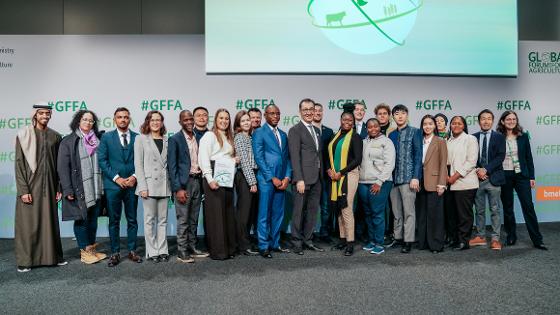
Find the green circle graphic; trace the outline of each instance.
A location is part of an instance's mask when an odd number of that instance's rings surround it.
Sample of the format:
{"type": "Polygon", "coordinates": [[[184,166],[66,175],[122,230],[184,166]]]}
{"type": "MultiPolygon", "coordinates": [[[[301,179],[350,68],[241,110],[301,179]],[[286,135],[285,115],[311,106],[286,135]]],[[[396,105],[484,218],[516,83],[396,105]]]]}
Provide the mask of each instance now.
{"type": "Polygon", "coordinates": [[[423,0],[349,0],[343,1],[321,0],[310,0],[307,7],[307,12],[311,19],[312,25],[320,29],[325,36],[333,43],[339,47],[355,54],[378,54],[405,44],[405,40],[414,27],[418,10],[423,4],[423,0]]]}

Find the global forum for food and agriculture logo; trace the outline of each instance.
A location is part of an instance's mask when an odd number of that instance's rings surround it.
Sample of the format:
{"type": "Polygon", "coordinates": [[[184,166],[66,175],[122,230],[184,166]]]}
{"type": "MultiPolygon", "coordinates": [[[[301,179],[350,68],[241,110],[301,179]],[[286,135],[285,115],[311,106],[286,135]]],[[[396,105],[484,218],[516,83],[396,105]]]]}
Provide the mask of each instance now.
{"type": "Polygon", "coordinates": [[[311,19],[312,25],[320,29],[325,36],[333,43],[339,47],[353,53],[365,55],[382,53],[396,47],[405,45],[405,40],[412,30],[415,24],[418,11],[424,0],[346,0],[342,1],[322,0],[310,0],[307,7],[307,12],[311,19]]]}

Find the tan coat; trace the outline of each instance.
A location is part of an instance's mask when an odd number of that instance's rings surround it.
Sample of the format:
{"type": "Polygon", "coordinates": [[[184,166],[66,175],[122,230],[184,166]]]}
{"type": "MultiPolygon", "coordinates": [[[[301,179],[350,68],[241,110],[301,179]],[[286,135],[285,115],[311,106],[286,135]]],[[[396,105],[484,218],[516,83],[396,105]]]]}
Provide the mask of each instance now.
{"type": "Polygon", "coordinates": [[[447,176],[447,146],[446,141],[439,137],[434,136],[429,145],[423,165],[423,182],[425,190],[431,192],[435,192],[438,185],[442,186],[446,186],[447,176]]]}

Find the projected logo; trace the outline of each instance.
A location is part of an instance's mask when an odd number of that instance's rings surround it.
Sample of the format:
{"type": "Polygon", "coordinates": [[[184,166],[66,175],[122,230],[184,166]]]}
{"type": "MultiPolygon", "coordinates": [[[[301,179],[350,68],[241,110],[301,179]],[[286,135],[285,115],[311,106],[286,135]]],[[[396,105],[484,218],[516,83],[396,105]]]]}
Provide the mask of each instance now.
{"type": "Polygon", "coordinates": [[[312,25],[320,29],[325,36],[336,45],[350,52],[358,54],[377,54],[405,44],[405,40],[413,28],[415,23],[418,10],[423,5],[423,0],[341,0],[337,1],[327,0],[310,0],[307,7],[307,11],[312,20],[312,25]]]}

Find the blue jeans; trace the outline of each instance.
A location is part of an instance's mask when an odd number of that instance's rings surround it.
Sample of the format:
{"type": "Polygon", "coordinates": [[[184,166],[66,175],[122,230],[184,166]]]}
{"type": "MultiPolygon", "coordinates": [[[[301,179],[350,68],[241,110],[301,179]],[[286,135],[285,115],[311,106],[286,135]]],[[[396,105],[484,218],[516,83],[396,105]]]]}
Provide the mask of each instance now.
{"type": "Polygon", "coordinates": [[[385,209],[388,201],[389,195],[393,185],[392,181],[387,181],[382,184],[380,191],[376,194],[370,193],[371,184],[361,184],[360,182],[358,189],[359,199],[364,208],[365,214],[365,220],[368,230],[368,238],[371,243],[382,245],[384,243],[385,223],[385,209]]]}
{"type": "Polygon", "coordinates": [[[98,200],[97,204],[87,209],[87,218],[83,220],[74,220],[74,231],[77,241],[79,249],[85,249],[86,247],[95,243],[97,228],[97,221],[99,213],[99,208],[100,204],[98,200]]]}

